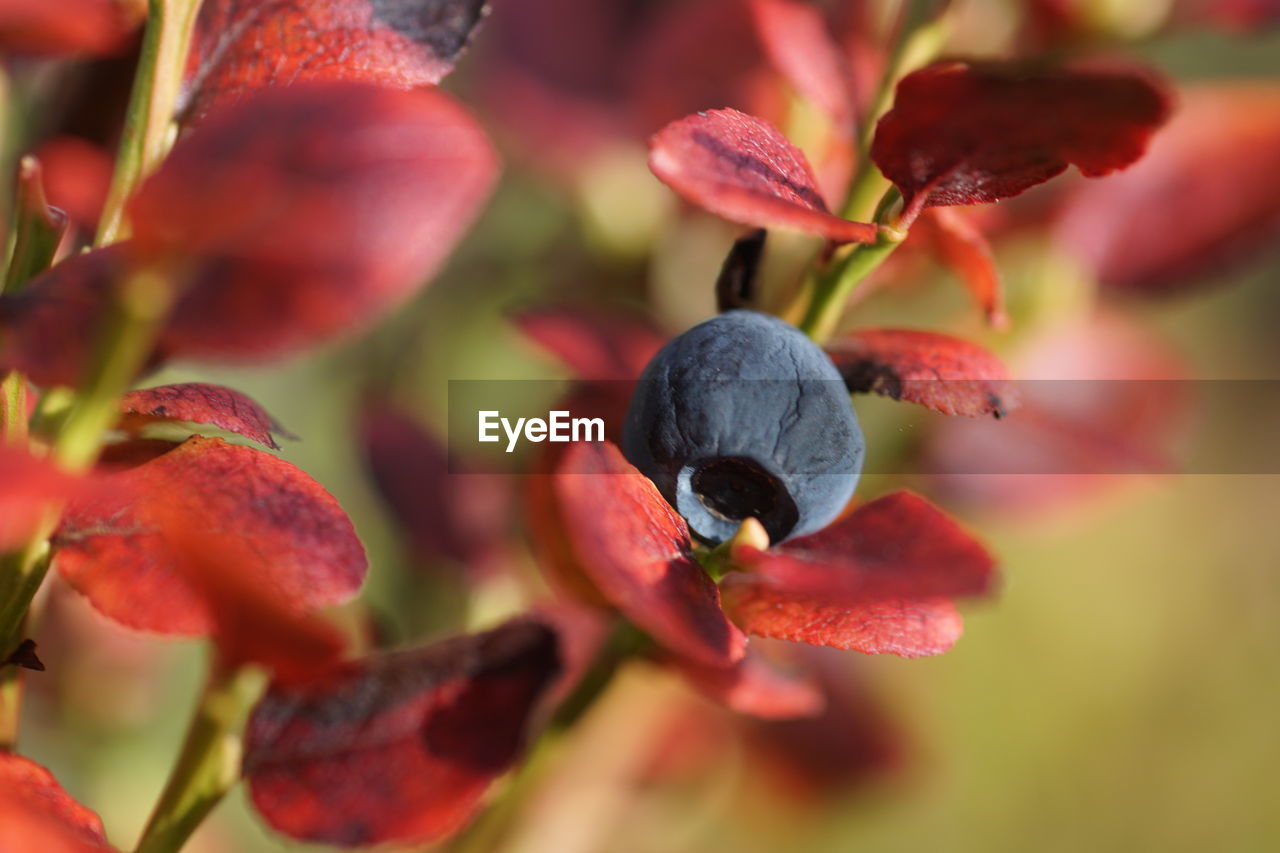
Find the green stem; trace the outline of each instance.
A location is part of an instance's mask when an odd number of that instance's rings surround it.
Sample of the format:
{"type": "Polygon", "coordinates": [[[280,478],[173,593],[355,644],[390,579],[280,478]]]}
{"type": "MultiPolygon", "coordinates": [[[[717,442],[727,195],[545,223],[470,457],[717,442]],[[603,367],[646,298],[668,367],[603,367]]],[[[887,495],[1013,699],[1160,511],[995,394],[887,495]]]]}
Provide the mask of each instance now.
{"type": "Polygon", "coordinates": [[[819,344],[825,343],[836,330],[849,297],[857,285],[879,266],[905,239],[906,233],[893,227],[881,226],[875,243],[857,244],[817,274],[812,297],[805,314],[798,327],[819,344]]]}
{"type": "Polygon", "coordinates": [[[104,207],[94,245],[100,247],[127,237],[124,213],[125,204],[140,182],[158,166],[172,142],[173,121],[184,75],[187,58],[201,0],[149,0],[147,24],[112,181],[104,207]]]}
{"type": "Polygon", "coordinates": [[[240,732],[249,710],[262,690],[262,677],[258,672],[244,668],[224,668],[215,662],[198,702],[179,758],[136,848],[136,853],[177,853],[197,827],[239,778],[242,744],[240,732]]]}
{"type": "Polygon", "coordinates": [[[619,620],[611,633],[602,644],[595,658],[574,689],[561,703],[552,718],[550,725],[551,731],[563,731],[577,722],[609,685],[623,663],[633,657],[651,642],[641,630],[625,620],[619,620]]]}
{"type": "Polygon", "coordinates": [[[858,221],[869,221],[877,203],[889,186],[889,182],[871,162],[869,156],[877,122],[891,107],[898,82],[909,72],[930,62],[942,50],[949,33],[948,14],[938,12],[939,0],[904,0],[896,30],[896,36],[880,81],[867,113],[860,122],[858,140],[859,170],[853,181],[841,216],[858,221]]]}
{"type": "Polygon", "coordinates": [[[54,455],[65,468],[72,471],[83,471],[91,465],[100,450],[104,435],[119,417],[118,400],[133,382],[152,352],[156,338],[173,302],[175,283],[167,271],[157,267],[146,267],[130,272],[122,283],[106,321],[106,328],[98,346],[98,353],[62,424],[54,444],[54,455]]]}

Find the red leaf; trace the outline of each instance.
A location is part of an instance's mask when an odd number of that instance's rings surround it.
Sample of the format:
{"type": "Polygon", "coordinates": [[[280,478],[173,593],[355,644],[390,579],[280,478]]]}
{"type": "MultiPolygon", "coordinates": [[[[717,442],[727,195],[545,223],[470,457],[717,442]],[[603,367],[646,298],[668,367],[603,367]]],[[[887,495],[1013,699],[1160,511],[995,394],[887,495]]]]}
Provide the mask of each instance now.
{"type": "Polygon", "coordinates": [[[976,344],[932,332],[888,329],[865,329],[853,333],[829,345],[829,353],[852,393],[875,392],[895,399],[916,403],[943,414],[976,417],[987,415],[1004,416],[1016,403],[1007,384],[1009,378],[1006,368],[994,355],[976,344]]]}
{"type": "Polygon", "coordinates": [[[125,413],[120,428],[134,431],[155,421],[181,421],[213,426],[244,436],[273,449],[280,449],[271,432],[291,437],[261,406],[244,394],[227,387],[203,383],[184,383],[130,391],[121,399],[121,409],[125,413]]]}
{"type": "Polygon", "coordinates": [[[166,454],[105,479],[108,486],[87,499],[71,502],[55,539],[55,564],[65,579],[106,615],[132,628],[194,636],[214,630],[209,603],[174,566],[172,534],[156,528],[151,520],[167,507],[186,513],[209,536],[227,538],[227,547],[240,540],[262,568],[257,583],[298,611],[344,602],[359,590],[367,565],[363,549],[346,515],[331,495],[297,468],[269,454],[216,439],[193,437],[166,454]]]}
{"type": "Polygon", "coordinates": [[[501,475],[466,472],[444,444],[388,400],[369,395],[362,405],[359,427],[361,445],[367,469],[380,495],[412,545],[416,557],[429,561],[448,560],[483,572],[506,537],[513,497],[510,482],[501,475]]]}
{"type": "Polygon", "coordinates": [[[820,688],[809,679],[779,669],[758,655],[750,654],[729,668],[708,667],[675,658],[672,662],[685,678],[704,695],[736,712],[764,719],[778,720],[812,716],[823,711],[824,695],[820,688]]]}
{"type": "Polygon", "coordinates": [[[855,100],[849,68],[841,51],[828,29],[822,13],[816,6],[794,0],[748,0],[758,39],[770,61],[788,81],[796,91],[826,111],[838,128],[850,133],[853,128],[855,100]]]}
{"type": "Polygon", "coordinates": [[[484,0],[210,0],[202,6],[189,73],[188,90],[192,93],[188,113],[199,118],[220,102],[231,101],[263,86],[285,86],[312,80],[365,82],[398,89],[408,89],[437,83],[451,71],[488,9],[484,0]]]}
{"type": "Polygon", "coordinates": [[[113,247],[71,256],[31,282],[17,293],[0,296],[0,369],[18,369],[39,386],[75,385],[81,378],[98,336],[100,323],[114,292],[114,285],[124,269],[126,246],[113,247]]]}
{"type": "Polygon", "coordinates": [[[953,604],[945,599],[884,600],[853,607],[826,604],[820,599],[781,595],[763,587],[735,586],[725,588],[726,605],[746,631],[756,635],[872,654],[893,654],[903,657],[915,657],[941,654],[949,650],[963,633],[963,623],[953,604]]]}
{"type": "Polygon", "coordinates": [[[559,306],[535,308],[523,311],[514,317],[514,323],[522,333],[561,361],[577,379],[620,380],[634,380],[666,341],[665,337],[650,325],[635,317],[599,309],[559,306]]]}
{"type": "Polygon", "coordinates": [[[75,223],[86,230],[95,228],[109,188],[113,167],[112,160],[105,150],[83,139],[72,136],[58,136],[39,145],[33,153],[43,166],[45,188],[50,204],[65,211],[75,223]]]}
{"type": "Polygon", "coordinates": [[[1195,86],[1186,90],[1178,115],[1153,142],[1150,153],[1130,171],[1106,182],[1081,186],[1067,200],[1055,229],[1056,242],[1085,263],[1107,287],[1154,295],[1176,292],[1197,284],[1219,281],[1236,266],[1256,260],[1275,248],[1280,230],[1280,85],[1238,82],[1195,86]]]}
{"type": "Polygon", "coordinates": [[[817,188],[816,178],[804,155],[768,122],[733,110],[715,110],[690,116],[666,126],[651,139],[649,165],[656,176],[686,199],[715,214],[741,224],[759,227],[787,227],[815,234],[835,242],[871,242],[877,237],[875,225],[848,221],[830,214],[817,188]]]}
{"type": "Polygon", "coordinates": [[[817,533],[785,542],[764,551],[746,547],[735,553],[735,561],[755,577],[731,576],[732,584],[766,585],[782,595],[803,595],[837,605],[859,605],[874,600],[970,596],[987,593],[994,579],[994,560],[982,545],[939,509],[914,493],[898,491],[865,504],[817,533]]]}
{"type": "Polygon", "coordinates": [[[951,647],[962,631],[962,622],[949,598],[985,593],[993,580],[993,561],[985,548],[940,511],[913,493],[897,492],[860,507],[855,512],[820,532],[762,552],[745,546],[734,558],[749,574],[729,576],[723,586],[727,608],[747,632],[764,636],[871,653],[891,653],[907,657],[942,653],[951,647]]]}
{"type": "Polygon", "coordinates": [[[181,141],[129,206],[139,255],[171,255],[199,261],[162,342],[166,351],[192,357],[246,360],[278,355],[361,329],[404,301],[435,273],[478,214],[496,178],[496,157],[482,130],[462,108],[439,90],[400,92],[354,83],[316,83],[261,91],[215,113],[181,141]]]}
{"type": "Polygon", "coordinates": [[[38,529],[46,513],[55,505],[72,497],[84,490],[84,481],[59,470],[51,462],[31,456],[25,450],[0,446],[0,553],[21,547],[38,529]]]}
{"type": "Polygon", "coordinates": [[[931,240],[938,254],[963,282],[982,311],[987,322],[998,329],[1008,327],[1008,317],[1005,311],[1003,287],[990,244],[978,229],[957,210],[938,206],[916,221],[911,233],[915,235],[922,232],[931,240]]]}
{"type": "Polygon", "coordinates": [[[425,647],[343,663],[306,681],[273,685],[252,714],[247,727],[244,771],[254,806],[274,828],[293,838],[348,847],[387,843],[420,844],[445,838],[457,832],[472,817],[489,785],[512,766],[521,754],[531,717],[559,668],[556,639],[550,630],[533,622],[511,622],[491,632],[455,638],[425,647]]]}
{"type": "Polygon", "coordinates": [[[615,445],[606,443],[574,445],[566,452],[553,484],[573,550],[588,576],[610,602],[667,649],[702,664],[722,667],[742,658],[747,639],[728,621],[720,607],[718,589],[691,555],[688,528],[648,479],[627,462],[615,445]]]}
{"type": "Polygon", "coordinates": [[[900,189],[908,206],[903,222],[909,223],[924,206],[977,204],[1014,196],[1057,175],[1074,163],[1085,176],[1101,176],[1134,163],[1142,154],[1152,133],[1166,120],[1170,110],[1170,96],[1148,76],[1129,70],[1043,68],[1024,64],[943,62],[910,73],[898,84],[893,108],[879,121],[870,155],[878,167],[900,189]]]}
{"type": "Polygon", "coordinates": [[[113,0],[59,0],[56,4],[40,0],[0,0],[0,43],[7,51],[70,55],[96,55],[112,53],[124,46],[125,38],[138,21],[127,5],[113,0]]]}
{"type": "Polygon", "coordinates": [[[0,851],[39,851],[43,853],[83,853],[114,850],[107,843],[99,817],[71,798],[48,770],[23,757],[6,752],[0,754],[0,851]]]}

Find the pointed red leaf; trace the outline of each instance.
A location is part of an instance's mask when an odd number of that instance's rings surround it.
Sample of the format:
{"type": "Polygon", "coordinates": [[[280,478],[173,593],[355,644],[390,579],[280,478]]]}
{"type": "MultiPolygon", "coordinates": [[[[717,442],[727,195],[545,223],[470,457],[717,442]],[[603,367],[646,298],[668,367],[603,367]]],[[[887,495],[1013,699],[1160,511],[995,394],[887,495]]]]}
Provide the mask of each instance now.
{"type": "Polygon", "coordinates": [[[359,427],[360,442],[368,472],[381,497],[413,547],[415,556],[425,561],[451,561],[483,573],[507,537],[513,500],[511,484],[503,475],[465,471],[463,463],[451,456],[446,445],[389,400],[370,394],[361,407],[359,427]]]}
{"type": "Polygon", "coordinates": [[[807,159],[772,124],[744,113],[728,109],[696,114],[668,125],[651,139],[649,165],[654,174],[687,200],[727,220],[750,226],[791,228],[815,234],[834,242],[870,242],[876,238],[876,226],[844,220],[829,213],[817,187],[817,181],[807,159]]]}
{"type": "Polygon", "coordinates": [[[627,462],[615,445],[605,443],[573,445],[565,455],[553,483],[573,549],[587,575],[614,606],[668,650],[708,666],[726,666],[744,656],[746,638],[728,621],[720,607],[718,589],[690,554],[689,531],[683,519],[675,513],[647,478],[627,462]]]}
{"type": "Polygon", "coordinates": [[[46,514],[51,508],[84,490],[84,481],[61,471],[47,460],[34,457],[21,448],[0,446],[0,553],[22,547],[38,529],[46,514]]]}
{"type": "Polygon", "coordinates": [[[565,306],[525,309],[514,317],[514,323],[522,333],[561,361],[577,379],[632,380],[637,378],[652,357],[667,339],[649,324],[634,316],[599,309],[565,306]]]}
{"type": "Polygon", "coordinates": [[[917,220],[911,231],[912,235],[922,233],[930,239],[942,261],[960,278],[981,310],[987,322],[998,329],[1009,325],[1005,310],[1003,286],[990,244],[980,231],[956,209],[938,206],[917,220]]]}
{"type": "Polygon", "coordinates": [[[824,694],[811,679],[778,668],[757,654],[749,654],[742,660],[728,668],[707,667],[679,659],[671,661],[679,672],[698,690],[712,700],[738,713],[765,719],[778,720],[812,716],[822,712],[824,704],[824,694]]]}
{"type": "Polygon", "coordinates": [[[967,341],[931,332],[889,329],[863,329],[829,344],[828,351],[850,390],[855,393],[872,392],[918,404],[947,415],[1002,417],[1017,404],[1008,385],[1008,372],[1002,363],[986,349],[967,341]]]}
{"type": "Polygon", "coordinates": [[[107,843],[99,817],[70,797],[48,770],[26,758],[8,752],[0,752],[0,851],[39,851],[43,853],[83,853],[114,850],[107,843]]]}
{"type": "Polygon", "coordinates": [[[57,4],[39,0],[0,0],[0,45],[8,52],[67,55],[92,55],[109,54],[123,47],[128,33],[139,22],[130,5],[113,0],[58,0],[57,4]]]}
{"type": "Polygon", "coordinates": [[[246,395],[227,387],[203,383],[184,383],[130,391],[121,399],[121,408],[124,413],[121,423],[121,429],[136,430],[147,424],[159,421],[180,421],[212,426],[244,436],[273,449],[280,449],[271,433],[292,437],[261,406],[246,395]]]}
{"type": "Polygon", "coordinates": [[[1106,182],[1080,186],[1067,200],[1056,227],[1055,240],[1073,257],[1081,259],[1105,286],[1136,293],[1155,295],[1177,292],[1198,284],[1220,281],[1235,268],[1264,257],[1276,248],[1280,225],[1280,85],[1256,82],[1234,82],[1191,86],[1184,93],[1177,117],[1154,140],[1149,154],[1131,170],[1106,182]]]}
{"type": "Polygon", "coordinates": [[[850,73],[844,56],[828,29],[821,10],[813,5],[795,0],[749,0],[749,6],[759,41],[770,61],[797,92],[827,112],[837,127],[847,132],[852,130],[855,101],[850,73]]]}
{"type": "Polygon", "coordinates": [[[769,586],[782,595],[803,595],[835,604],[857,605],[873,600],[971,596],[987,593],[994,580],[994,562],[988,550],[942,511],[914,493],[898,491],[864,504],[818,533],[785,542],[764,551],[748,547],[735,552],[735,561],[754,575],[745,579],[733,574],[732,582],[769,586]]]}
{"type": "Polygon", "coordinates": [[[251,715],[246,732],[244,771],[253,805],[275,829],[293,838],[350,847],[394,842],[417,845],[451,836],[469,821],[491,783],[513,766],[522,751],[530,720],[559,668],[556,639],[547,627],[529,622],[512,622],[487,633],[458,637],[421,648],[347,662],[305,681],[273,685],[251,715]]]}
{"type": "Polygon", "coordinates": [[[899,188],[908,206],[907,221],[924,206],[973,204],[1007,198],[1054,177],[1073,163],[1087,176],[1099,176],[1129,166],[1142,155],[1152,134],[1169,117],[1170,99],[1164,88],[1144,74],[1129,70],[1050,68],[1014,63],[940,62],[909,74],[898,84],[893,108],[878,123],[870,155],[878,167],[899,188]]]}
{"type": "Polygon", "coordinates": [[[106,477],[105,488],[70,504],[55,539],[55,565],[66,580],[106,615],[133,628],[194,636],[214,629],[209,604],[174,565],[171,537],[147,520],[167,505],[175,505],[210,535],[243,541],[263,569],[256,582],[298,611],[339,603],[352,597],[360,587],[367,566],[363,549],[348,518],[331,495],[297,468],[269,454],[216,439],[193,437],[170,451],[136,467],[106,477]]]}
{"type": "Polygon", "coordinates": [[[993,560],[985,548],[944,514],[919,496],[899,491],[865,505],[821,532],[763,551],[747,547],[734,554],[736,562],[750,573],[731,575],[722,585],[727,608],[745,631],[763,636],[874,653],[891,653],[907,657],[942,653],[951,647],[962,631],[962,622],[949,598],[986,593],[993,580],[993,560]]]}
{"type": "Polygon", "coordinates": [[[282,354],[364,328],[412,295],[435,273],[478,214],[496,177],[496,157],[481,127],[451,98],[437,90],[402,92],[354,83],[314,83],[261,91],[218,111],[179,142],[159,170],[147,180],[130,206],[138,256],[177,255],[195,266],[161,344],[165,351],[190,357],[247,360],[282,354]]]}
{"type": "Polygon", "coordinates": [[[354,80],[403,90],[437,83],[451,71],[487,10],[486,0],[208,0],[202,5],[189,71],[188,90],[193,93],[188,114],[199,117],[218,103],[234,100],[263,86],[284,86],[311,80],[354,80]]]}

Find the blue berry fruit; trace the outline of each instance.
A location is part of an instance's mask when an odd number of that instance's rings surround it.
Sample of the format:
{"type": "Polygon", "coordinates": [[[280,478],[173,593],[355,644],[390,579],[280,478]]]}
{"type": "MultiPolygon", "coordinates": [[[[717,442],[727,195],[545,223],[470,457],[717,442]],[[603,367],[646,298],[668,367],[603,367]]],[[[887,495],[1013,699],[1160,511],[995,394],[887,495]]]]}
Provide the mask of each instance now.
{"type": "Polygon", "coordinates": [[[747,516],[762,522],[772,542],[817,531],[834,519],[852,496],[864,455],[864,440],[839,373],[826,354],[799,330],[772,316],[745,310],[732,310],[707,321],[669,342],[646,367],[631,402],[623,432],[623,450],[629,461],[650,478],[700,539],[716,544],[730,537],[747,516]]]}

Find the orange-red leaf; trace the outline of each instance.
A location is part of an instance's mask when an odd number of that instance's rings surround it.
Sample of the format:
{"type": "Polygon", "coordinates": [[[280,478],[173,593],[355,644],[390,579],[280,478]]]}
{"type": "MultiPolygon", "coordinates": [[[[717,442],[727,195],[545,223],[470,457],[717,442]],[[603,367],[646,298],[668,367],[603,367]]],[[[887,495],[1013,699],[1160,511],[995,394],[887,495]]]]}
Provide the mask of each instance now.
{"type": "Polygon", "coordinates": [[[282,89],[264,89],[215,113],[180,141],[130,205],[137,253],[144,257],[176,255],[195,266],[161,344],[166,351],[190,357],[247,360],[279,355],[363,328],[405,300],[435,273],[478,214],[496,178],[497,160],[484,132],[461,106],[439,90],[400,92],[357,83],[310,83],[282,89]]]}
{"type": "Polygon", "coordinates": [[[1153,132],[1168,118],[1170,96],[1147,75],[1129,70],[1050,68],[1014,63],[939,62],[907,75],[897,86],[894,106],[878,123],[871,151],[872,160],[901,191],[908,205],[908,219],[925,206],[975,204],[1014,196],[1057,175],[1074,163],[1085,176],[1100,176],[1132,164],[1142,155],[1153,132]]]}
{"type": "Polygon", "coordinates": [[[963,282],[990,325],[1000,328],[1007,326],[1008,318],[1005,312],[1003,287],[991,247],[982,233],[958,211],[945,207],[935,207],[918,220],[911,231],[912,236],[922,232],[931,240],[939,257],[963,282]]]}
{"type": "Polygon", "coordinates": [[[838,128],[846,132],[852,131],[855,100],[850,72],[844,56],[829,30],[821,10],[814,5],[796,0],[749,0],[749,8],[760,44],[770,61],[788,81],[795,90],[826,111],[838,128]]]}
{"type": "Polygon", "coordinates": [[[59,502],[67,500],[84,489],[84,481],[61,471],[48,461],[34,457],[24,450],[0,446],[0,553],[20,547],[36,532],[46,513],[59,502]]]}
{"type": "Polygon", "coordinates": [[[947,415],[1003,417],[1016,403],[1008,386],[1008,371],[990,351],[970,342],[933,332],[891,329],[863,329],[829,344],[829,353],[852,393],[872,392],[918,404],[947,415]]]}
{"type": "Polygon", "coordinates": [[[86,853],[114,850],[107,843],[99,817],[71,798],[48,770],[26,758],[10,753],[0,753],[0,850],[22,853],[28,851],[43,853],[86,853]]]}
{"type": "Polygon", "coordinates": [[[126,625],[156,632],[190,635],[208,633],[217,627],[210,603],[184,572],[175,569],[173,536],[154,522],[157,512],[183,512],[210,536],[226,538],[229,546],[242,541],[262,571],[254,581],[297,612],[342,602],[357,593],[367,566],[363,549],[348,518],[331,495],[297,468],[269,454],[216,439],[193,437],[169,452],[104,479],[106,486],[69,506],[55,539],[55,564],[65,579],[105,614],[126,625]]]}
{"type": "Polygon", "coordinates": [[[887,652],[905,656],[937,654],[951,647],[963,627],[950,598],[986,593],[994,579],[994,562],[984,547],[937,508],[912,493],[897,492],[869,503],[820,532],[764,551],[748,547],[738,549],[733,558],[747,573],[730,575],[723,587],[727,608],[746,631],[764,636],[875,653],[887,652]]]}
{"type": "Polygon", "coordinates": [[[253,805],[275,829],[293,838],[348,847],[395,842],[415,845],[445,838],[457,832],[473,815],[490,784],[514,765],[523,749],[530,720],[560,667],[555,634],[534,622],[514,622],[485,633],[459,637],[420,648],[343,663],[303,681],[274,684],[252,714],[247,728],[244,771],[253,805]]]}
{"type": "Polygon", "coordinates": [[[44,183],[50,204],[65,211],[76,224],[86,229],[95,227],[109,188],[113,167],[111,157],[107,151],[83,139],[72,136],[57,136],[39,145],[33,152],[44,168],[44,183]]]}
{"type": "Polygon", "coordinates": [[[746,639],[721,611],[717,587],[690,554],[689,530],[683,519],[670,508],[650,480],[628,463],[614,444],[602,443],[573,445],[565,455],[555,476],[554,487],[572,547],[581,566],[607,600],[667,649],[701,664],[724,667],[743,657],[746,639]]]}
{"type": "Polygon", "coordinates": [[[246,395],[231,388],[205,383],[183,383],[136,390],[128,393],[120,400],[123,413],[121,428],[132,430],[156,421],[180,421],[213,426],[244,436],[273,449],[280,449],[271,433],[292,437],[261,406],[246,395]]]}
{"type": "Polygon", "coordinates": [[[487,10],[486,0],[208,0],[202,5],[189,71],[190,115],[201,116],[218,103],[234,100],[255,89],[267,86],[285,86],[309,80],[347,80],[405,89],[437,83],[451,71],[487,10]]]}
{"type": "Polygon", "coordinates": [[[770,123],[729,108],[693,115],[667,125],[650,142],[649,166],[655,175],[687,200],[730,221],[757,227],[785,227],[816,234],[834,242],[869,242],[876,238],[876,226],[849,221],[830,214],[817,186],[817,179],[804,155],[770,123]]]}

